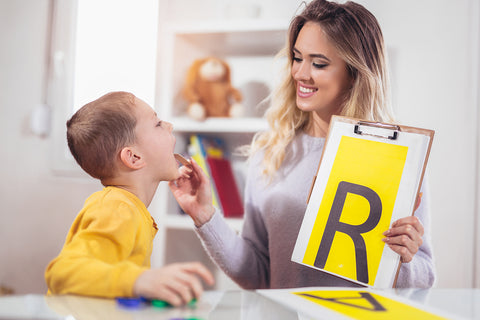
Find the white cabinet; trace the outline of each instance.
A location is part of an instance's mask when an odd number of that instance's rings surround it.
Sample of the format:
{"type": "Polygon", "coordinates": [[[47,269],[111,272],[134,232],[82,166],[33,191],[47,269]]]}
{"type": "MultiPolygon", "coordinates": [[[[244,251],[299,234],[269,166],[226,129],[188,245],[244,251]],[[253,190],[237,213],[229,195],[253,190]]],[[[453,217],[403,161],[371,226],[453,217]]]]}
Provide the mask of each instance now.
{"type": "MultiPolygon", "coordinates": [[[[263,101],[268,95],[278,75],[279,66],[285,61],[273,58],[285,44],[288,21],[264,21],[256,19],[241,21],[221,21],[174,24],[164,26],[159,48],[159,92],[156,109],[161,118],[172,123],[177,141],[176,152],[186,154],[190,135],[195,133],[222,138],[226,143],[239,189],[243,197],[246,163],[244,158],[234,154],[235,148],[249,143],[256,132],[267,129],[267,124],[262,115],[268,102],[263,101]],[[201,122],[191,119],[184,114],[188,103],[180,96],[187,70],[194,60],[207,56],[215,56],[224,60],[230,65],[232,86],[242,91],[245,116],[241,118],[210,118],[201,122]]],[[[190,218],[181,212],[166,183],[161,183],[151,211],[160,226],[157,237],[156,250],[152,258],[152,265],[161,265],[169,262],[199,260],[214,268],[193,231],[193,224],[190,218]]],[[[223,289],[231,285],[218,273],[217,288],[223,289]]],[[[241,227],[242,219],[229,219],[228,221],[238,232],[241,227]]]]}

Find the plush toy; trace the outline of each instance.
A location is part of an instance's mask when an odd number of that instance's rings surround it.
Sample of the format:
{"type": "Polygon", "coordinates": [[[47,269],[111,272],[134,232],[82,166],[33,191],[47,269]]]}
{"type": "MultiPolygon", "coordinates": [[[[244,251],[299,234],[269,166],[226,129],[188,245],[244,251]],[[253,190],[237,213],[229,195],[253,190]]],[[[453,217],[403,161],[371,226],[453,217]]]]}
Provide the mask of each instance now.
{"type": "Polygon", "coordinates": [[[242,94],[231,85],[230,74],[230,66],[224,61],[215,57],[207,57],[205,58],[196,60],[190,67],[187,74],[185,86],[183,92],[184,98],[189,102],[187,113],[189,116],[197,120],[203,120],[207,117],[239,117],[243,115],[242,94]]]}

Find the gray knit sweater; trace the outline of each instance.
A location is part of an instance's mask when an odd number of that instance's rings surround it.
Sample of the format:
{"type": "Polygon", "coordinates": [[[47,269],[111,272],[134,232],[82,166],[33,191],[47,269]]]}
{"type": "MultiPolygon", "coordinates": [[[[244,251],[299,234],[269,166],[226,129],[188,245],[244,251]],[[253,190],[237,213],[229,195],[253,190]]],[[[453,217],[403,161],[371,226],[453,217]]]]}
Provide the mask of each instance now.
{"type": "MultiPolygon", "coordinates": [[[[312,179],[317,172],[319,160],[324,146],[325,139],[312,137],[305,134],[299,134],[286,150],[286,157],[273,182],[267,185],[261,174],[261,164],[262,154],[258,154],[250,160],[245,191],[245,212],[243,229],[240,236],[229,227],[220,212],[216,212],[210,221],[195,231],[201,239],[206,250],[220,268],[241,287],[247,289],[304,287],[311,286],[356,286],[353,283],[309,267],[291,261],[291,257],[306,208],[306,202],[312,179]]],[[[411,262],[402,264],[397,282],[397,287],[415,287],[424,288],[432,286],[435,276],[430,236],[429,198],[424,184],[422,202],[415,214],[423,224],[425,231],[423,244],[411,262]]]]}

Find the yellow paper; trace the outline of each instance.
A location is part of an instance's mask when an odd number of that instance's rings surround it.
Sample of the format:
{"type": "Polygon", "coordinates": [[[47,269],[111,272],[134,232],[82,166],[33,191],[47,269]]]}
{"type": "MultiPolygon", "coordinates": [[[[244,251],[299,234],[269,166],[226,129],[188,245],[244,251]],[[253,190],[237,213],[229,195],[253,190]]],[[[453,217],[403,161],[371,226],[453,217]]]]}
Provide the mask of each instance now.
{"type": "Polygon", "coordinates": [[[366,291],[342,290],[322,291],[293,292],[292,293],[317,304],[352,318],[357,319],[379,320],[386,319],[390,320],[401,319],[420,319],[424,320],[437,319],[447,319],[445,318],[396,300],[391,299],[381,295],[366,291]]]}
{"type": "Polygon", "coordinates": [[[395,202],[407,155],[408,147],[392,144],[344,136],[341,139],[326,187],[302,262],[309,265],[358,281],[373,285],[376,277],[385,244],[382,240],[382,233],[389,228],[395,202]]]}

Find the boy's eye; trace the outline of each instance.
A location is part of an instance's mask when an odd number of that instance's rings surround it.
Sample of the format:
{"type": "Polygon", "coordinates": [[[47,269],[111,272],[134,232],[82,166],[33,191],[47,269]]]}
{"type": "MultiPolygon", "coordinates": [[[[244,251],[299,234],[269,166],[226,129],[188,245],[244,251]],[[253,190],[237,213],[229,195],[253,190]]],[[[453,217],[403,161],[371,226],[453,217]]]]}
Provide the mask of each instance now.
{"type": "Polygon", "coordinates": [[[156,126],[159,127],[163,126],[162,125],[162,121],[158,121],[156,126]]]}

